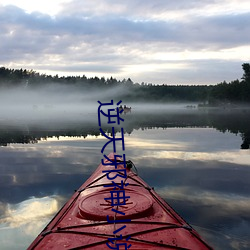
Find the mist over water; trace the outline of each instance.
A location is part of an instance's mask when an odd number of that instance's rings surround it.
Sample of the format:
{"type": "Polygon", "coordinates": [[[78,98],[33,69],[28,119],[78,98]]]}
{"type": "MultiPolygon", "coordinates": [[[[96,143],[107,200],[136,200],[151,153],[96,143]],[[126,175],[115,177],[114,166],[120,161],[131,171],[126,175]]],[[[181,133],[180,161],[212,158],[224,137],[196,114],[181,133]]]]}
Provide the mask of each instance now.
{"type": "MultiPolygon", "coordinates": [[[[72,135],[77,136],[96,135],[100,134],[98,123],[98,109],[99,105],[98,100],[102,103],[109,103],[113,100],[113,105],[102,106],[102,110],[113,109],[117,107],[117,103],[121,100],[121,104],[131,108],[128,113],[124,111],[121,115],[124,119],[123,125],[126,132],[130,134],[135,129],[149,127],[158,127],[162,128],[179,126],[182,127],[204,127],[208,126],[223,131],[228,130],[235,134],[240,133],[243,139],[242,148],[249,148],[250,138],[250,132],[248,128],[250,123],[250,109],[228,109],[222,108],[214,109],[198,108],[198,103],[150,103],[145,100],[145,102],[130,102],[119,98],[124,94],[128,96],[131,94],[128,89],[123,86],[117,86],[108,90],[98,89],[94,88],[90,89],[62,84],[54,84],[41,87],[31,88],[23,86],[18,88],[0,89],[0,134],[1,144],[4,145],[9,142],[17,142],[26,141],[27,137],[32,141],[46,137],[48,133],[45,131],[50,131],[50,136],[72,135]],[[10,131],[13,135],[10,141],[5,131],[10,131]],[[16,135],[14,131],[20,131],[16,135]],[[73,128],[74,133],[70,132],[73,128]],[[24,141],[21,137],[25,137],[24,141]],[[37,132],[39,130],[39,137],[37,132]]],[[[115,125],[106,123],[105,129],[110,132],[110,128],[115,125]]],[[[116,131],[120,131],[118,127],[116,131]]]]}
{"type": "MultiPolygon", "coordinates": [[[[87,121],[96,120],[97,109],[99,105],[97,102],[98,100],[103,103],[110,103],[111,100],[114,100],[114,108],[118,101],[123,100],[118,97],[122,94],[126,94],[129,95],[129,91],[124,87],[119,86],[109,90],[85,90],[70,86],[53,84],[53,85],[32,89],[23,87],[21,88],[0,89],[0,121],[5,122],[10,121],[15,122],[29,122],[27,123],[35,122],[65,120],[78,120],[82,121],[87,120],[87,121]]],[[[125,105],[128,107],[132,107],[132,110],[136,112],[149,112],[153,110],[158,112],[167,111],[177,111],[180,109],[185,109],[186,104],[182,103],[178,104],[161,104],[137,102],[135,103],[125,101],[120,104],[125,105]]]]}
{"type": "Polygon", "coordinates": [[[54,86],[50,87],[35,89],[5,89],[0,92],[0,105],[1,119],[9,119],[13,120],[18,119],[29,121],[48,119],[67,119],[68,116],[72,116],[76,118],[80,116],[94,111],[94,107],[93,102],[91,105],[91,95],[86,93],[80,93],[76,90],[63,86],[54,86]]]}

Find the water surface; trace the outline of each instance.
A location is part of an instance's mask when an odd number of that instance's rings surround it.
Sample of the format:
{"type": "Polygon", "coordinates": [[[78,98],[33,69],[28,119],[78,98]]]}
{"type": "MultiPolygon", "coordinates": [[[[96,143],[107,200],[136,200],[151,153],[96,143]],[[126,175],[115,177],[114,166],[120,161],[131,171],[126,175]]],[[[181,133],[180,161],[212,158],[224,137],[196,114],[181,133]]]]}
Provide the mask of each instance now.
{"type": "MultiPolygon", "coordinates": [[[[249,138],[250,119],[248,110],[204,110],[167,107],[152,109],[135,107],[132,112],[122,116],[126,120],[122,125],[125,131],[125,148],[126,158],[132,160],[136,166],[141,177],[151,186],[193,226],[216,249],[250,249],[250,185],[250,161],[249,138]]],[[[101,148],[108,141],[100,135],[96,113],[90,112],[83,115],[69,116],[54,119],[50,117],[41,119],[5,119],[0,121],[0,159],[0,235],[1,249],[25,249],[79,186],[90,176],[102,159],[101,148]]],[[[110,126],[102,125],[104,130],[110,132],[110,126]]],[[[105,153],[112,151],[111,146],[106,148],[105,153]]],[[[117,137],[120,133],[120,128],[116,126],[117,137]]]]}

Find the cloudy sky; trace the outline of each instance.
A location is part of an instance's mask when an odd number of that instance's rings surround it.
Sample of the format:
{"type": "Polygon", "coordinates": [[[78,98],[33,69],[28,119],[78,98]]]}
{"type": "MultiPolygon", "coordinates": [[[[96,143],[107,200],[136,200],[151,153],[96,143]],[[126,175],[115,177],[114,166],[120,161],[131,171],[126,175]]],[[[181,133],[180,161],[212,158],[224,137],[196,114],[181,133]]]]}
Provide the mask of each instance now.
{"type": "Polygon", "coordinates": [[[250,61],[250,0],[176,0],[128,0],[124,1],[112,0],[47,0],[39,1],[29,0],[0,0],[0,66],[11,68],[21,68],[32,69],[41,73],[65,75],[80,75],[104,77],[112,76],[121,79],[130,77],[134,82],[150,82],[156,84],[215,84],[224,80],[229,81],[241,78],[243,72],[240,64],[250,61]]]}

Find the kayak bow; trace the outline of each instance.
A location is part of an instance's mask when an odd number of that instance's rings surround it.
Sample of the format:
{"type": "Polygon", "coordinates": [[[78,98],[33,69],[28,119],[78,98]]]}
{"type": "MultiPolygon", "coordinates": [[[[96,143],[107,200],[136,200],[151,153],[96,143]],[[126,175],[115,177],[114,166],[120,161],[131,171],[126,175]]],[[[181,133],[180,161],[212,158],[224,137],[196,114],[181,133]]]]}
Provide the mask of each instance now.
{"type": "MultiPolygon", "coordinates": [[[[71,198],[37,237],[27,250],[36,249],[100,249],[104,248],[109,249],[108,245],[114,247],[110,249],[128,249],[131,243],[131,249],[148,249],[152,250],[161,249],[190,249],[194,250],[203,249],[212,249],[188,223],[175,212],[171,206],[167,203],[131,169],[131,165],[127,161],[125,173],[123,163],[121,161],[117,167],[119,176],[115,178],[113,183],[107,174],[102,172],[109,169],[114,169],[114,165],[107,165],[112,163],[105,158],[104,163],[106,165],[101,164],[88,180],[77,190],[71,198]],[[126,201],[124,205],[114,205],[110,198],[115,183],[120,186],[122,180],[124,184],[121,190],[125,190],[126,197],[126,201]],[[124,243],[125,248],[118,248],[118,243],[124,243]],[[112,238],[116,238],[116,241],[111,241],[112,238]],[[107,215],[110,221],[107,221],[107,215]],[[123,227],[122,231],[118,230],[123,227]]],[[[110,153],[108,158],[115,162],[115,153],[110,153]]],[[[120,198],[116,197],[118,203],[120,198]]]]}

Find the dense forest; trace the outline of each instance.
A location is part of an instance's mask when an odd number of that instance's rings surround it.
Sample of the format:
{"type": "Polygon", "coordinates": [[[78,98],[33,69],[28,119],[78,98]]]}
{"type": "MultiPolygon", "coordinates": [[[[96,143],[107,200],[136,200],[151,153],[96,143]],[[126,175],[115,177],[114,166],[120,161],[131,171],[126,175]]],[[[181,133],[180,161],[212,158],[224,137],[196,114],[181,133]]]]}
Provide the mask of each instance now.
{"type": "Polygon", "coordinates": [[[243,74],[241,80],[234,80],[228,83],[225,81],[216,85],[193,85],[189,86],[183,85],[168,85],[164,84],[160,85],[154,85],[150,83],[134,83],[130,78],[121,80],[118,80],[112,77],[105,79],[104,77],[100,78],[96,77],[87,78],[85,75],[79,76],[74,76],[60,77],[57,75],[53,76],[45,74],[41,74],[33,70],[19,69],[11,69],[3,67],[0,67],[0,87],[5,88],[21,87],[22,88],[33,89],[54,84],[71,86],[77,88],[81,91],[86,92],[92,90],[98,89],[98,91],[107,90],[116,87],[119,89],[117,98],[120,98],[124,101],[134,101],[165,102],[182,101],[199,102],[203,105],[216,106],[221,105],[238,104],[242,103],[246,104],[250,104],[250,64],[247,63],[242,64],[243,74]]]}

